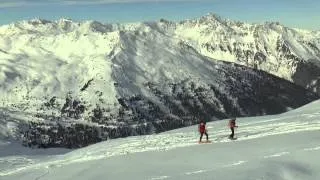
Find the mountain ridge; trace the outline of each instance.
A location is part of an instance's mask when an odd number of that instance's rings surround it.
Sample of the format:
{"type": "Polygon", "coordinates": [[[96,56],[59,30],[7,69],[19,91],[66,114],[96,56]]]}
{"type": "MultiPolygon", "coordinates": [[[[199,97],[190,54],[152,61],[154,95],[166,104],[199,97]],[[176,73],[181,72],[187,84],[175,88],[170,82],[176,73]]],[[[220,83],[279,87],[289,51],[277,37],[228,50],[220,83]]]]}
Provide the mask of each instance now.
{"type": "Polygon", "coordinates": [[[263,24],[250,24],[223,18],[213,13],[210,13],[205,16],[198,18],[174,22],[161,19],[157,22],[146,22],[115,24],[105,24],[95,21],[74,22],[69,19],[62,19],[54,21],[50,21],[39,19],[18,22],[10,25],[11,29],[15,27],[25,26],[28,33],[32,32],[32,26],[40,33],[44,33],[49,30],[56,27],[56,33],[72,32],[77,31],[76,34],[86,34],[92,32],[98,32],[102,33],[126,31],[140,31],[146,33],[151,30],[160,32],[164,35],[178,39],[190,45],[201,54],[217,60],[229,61],[263,70],[282,78],[286,79],[311,90],[318,93],[319,89],[319,72],[318,74],[319,65],[312,60],[320,61],[320,31],[312,31],[286,27],[277,22],[266,22],[263,24]],[[308,72],[303,68],[306,66],[316,66],[316,71],[308,72]],[[41,30],[41,26],[47,27],[49,23],[50,26],[41,30]]]}
{"type": "MultiPolygon", "coordinates": [[[[318,82],[313,80],[319,70],[315,66],[310,77],[305,75],[306,69],[310,69],[309,64],[301,69],[302,76],[294,77],[302,82],[294,84],[293,80],[289,81],[282,79],[248,63],[244,65],[240,64],[246,61],[242,50],[237,50],[244,61],[232,61],[233,49],[229,50],[221,45],[218,58],[213,59],[212,54],[204,53],[198,41],[187,38],[190,34],[180,33],[184,29],[195,24],[171,24],[163,21],[125,24],[103,24],[94,20],[81,23],[76,23],[66,19],[62,19],[54,22],[43,20],[31,20],[0,27],[0,57],[3,62],[0,77],[1,104],[6,115],[2,125],[17,124],[16,134],[23,136],[22,141],[27,145],[38,145],[42,147],[78,147],[110,138],[156,133],[194,124],[200,119],[211,121],[232,116],[252,116],[281,113],[299,107],[320,97],[309,90],[317,92],[318,82]],[[300,85],[310,81],[315,82],[307,89],[300,85]],[[231,57],[228,62],[219,57],[231,57]],[[223,54],[230,51],[229,55],[223,54]]],[[[290,63],[297,63],[295,54],[287,53],[288,46],[281,44],[279,54],[292,59],[290,63]]],[[[200,30],[204,27],[205,32],[220,38],[220,34],[215,34],[215,29],[207,29],[206,25],[199,24],[200,30]]],[[[269,62],[262,53],[256,57],[265,64],[269,62]]],[[[213,25],[224,30],[214,19],[213,25]]],[[[246,50],[250,48],[243,43],[246,50]]],[[[209,42],[208,47],[214,47],[209,42]]]]}

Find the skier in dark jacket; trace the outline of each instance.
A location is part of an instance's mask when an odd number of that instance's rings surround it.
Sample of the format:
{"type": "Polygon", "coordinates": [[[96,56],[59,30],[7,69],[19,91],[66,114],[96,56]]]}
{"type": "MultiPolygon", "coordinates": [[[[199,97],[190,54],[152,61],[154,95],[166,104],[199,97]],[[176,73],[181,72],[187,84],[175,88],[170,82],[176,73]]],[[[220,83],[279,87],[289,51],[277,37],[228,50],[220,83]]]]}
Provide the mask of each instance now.
{"type": "Polygon", "coordinates": [[[203,142],[202,141],[203,134],[207,135],[206,136],[206,140],[208,143],[209,139],[208,141],[208,136],[206,126],[206,122],[202,120],[201,120],[199,125],[199,129],[200,137],[199,143],[203,142]]]}
{"type": "Polygon", "coordinates": [[[234,139],[234,128],[237,128],[239,126],[236,126],[236,121],[235,123],[236,119],[237,118],[233,118],[229,120],[229,125],[231,132],[231,134],[229,136],[230,139],[234,139]]]}

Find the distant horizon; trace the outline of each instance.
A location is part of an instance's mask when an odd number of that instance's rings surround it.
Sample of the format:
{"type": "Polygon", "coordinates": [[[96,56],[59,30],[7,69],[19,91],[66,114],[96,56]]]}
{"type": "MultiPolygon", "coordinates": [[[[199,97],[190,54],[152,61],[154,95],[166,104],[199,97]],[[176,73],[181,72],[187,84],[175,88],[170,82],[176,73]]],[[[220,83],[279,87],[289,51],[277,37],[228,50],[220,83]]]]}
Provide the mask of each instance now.
{"type": "Polygon", "coordinates": [[[284,0],[280,1],[270,0],[244,0],[240,2],[236,0],[215,0],[211,1],[203,0],[157,0],[156,2],[149,0],[120,0],[120,3],[113,0],[94,0],[90,1],[82,0],[74,1],[76,0],[29,0],[28,2],[21,0],[1,0],[5,2],[0,3],[0,12],[6,15],[0,19],[0,25],[10,24],[15,22],[34,19],[38,18],[53,21],[58,20],[63,18],[72,20],[78,22],[89,20],[98,21],[102,23],[131,23],[153,21],[158,21],[161,19],[177,22],[189,19],[196,19],[208,15],[209,13],[216,14],[224,19],[228,19],[253,24],[263,24],[266,22],[277,22],[286,27],[310,30],[320,30],[320,12],[317,10],[320,6],[320,2],[315,2],[311,0],[300,1],[298,0],[284,0]]]}
{"type": "Polygon", "coordinates": [[[309,29],[297,27],[291,27],[286,25],[279,21],[270,21],[254,22],[250,22],[246,21],[238,20],[233,19],[222,16],[213,12],[209,13],[207,13],[201,16],[191,17],[192,18],[178,19],[173,19],[161,18],[152,20],[140,21],[123,21],[119,22],[115,21],[104,21],[92,19],[81,19],[79,20],[68,17],[60,17],[56,19],[50,19],[38,17],[35,17],[27,19],[23,19],[11,22],[12,23],[2,24],[0,22],[0,26],[19,22],[35,20],[40,19],[38,20],[43,20],[53,22],[58,21],[63,19],[72,21],[73,22],[77,23],[79,22],[80,23],[88,21],[95,21],[99,22],[103,24],[124,24],[137,23],[152,22],[156,22],[162,20],[162,19],[165,20],[172,22],[178,23],[182,21],[189,20],[195,20],[206,16],[210,14],[214,14],[222,18],[223,19],[228,19],[232,21],[236,21],[245,23],[250,24],[260,24],[262,25],[266,23],[280,23],[282,26],[294,29],[308,30],[311,31],[320,31],[320,27],[319,29],[309,29]]]}

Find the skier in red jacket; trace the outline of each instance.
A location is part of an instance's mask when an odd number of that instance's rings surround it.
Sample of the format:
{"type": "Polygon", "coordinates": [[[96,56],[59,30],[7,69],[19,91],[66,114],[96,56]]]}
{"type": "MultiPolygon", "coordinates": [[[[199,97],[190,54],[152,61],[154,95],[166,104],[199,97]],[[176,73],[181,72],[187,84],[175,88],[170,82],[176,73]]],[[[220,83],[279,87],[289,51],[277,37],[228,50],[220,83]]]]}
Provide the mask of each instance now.
{"type": "Polygon", "coordinates": [[[234,139],[234,128],[237,128],[239,126],[236,126],[236,121],[235,123],[236,119],[237,118],[231,118],[233,119],[229,120],[229,126],[231,130],[231,132],[232,132],[229,136],[230,139],[234,139]]]}
{"type": "Polygon", "coordinates": [[[206,139],[208,143],[209,142],[208,137],[206,126],[206,122],[202,120],[201,120],[199,125],[199,129],[200,137],[199,143],[201,143],[203,135],[204,133],[206,135],[206,139]]]}

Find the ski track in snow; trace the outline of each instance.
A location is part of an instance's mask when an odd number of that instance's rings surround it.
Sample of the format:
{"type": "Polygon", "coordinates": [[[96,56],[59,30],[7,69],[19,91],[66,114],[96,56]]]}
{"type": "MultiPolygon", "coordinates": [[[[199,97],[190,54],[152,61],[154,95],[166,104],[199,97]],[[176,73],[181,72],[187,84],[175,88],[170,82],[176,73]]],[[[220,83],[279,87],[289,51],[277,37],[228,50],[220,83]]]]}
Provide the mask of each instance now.
{"type": "Polygon", "coordinates": [[[199,171],[187,172],[184,174],[188,175],[197,174],[206,172],[209,170],[197,170],[199,171]]]}
{"type": "Polygon", "coordinates": [[[157,180],[168,179],[170,177],[168,176],[160,176],[158,177],[154,177],[149,180],[157,180]]]}
{"type": "MultiPolygon", "coordinates": [[[[172,178],[177,176],[186,176],[184,175],[190,176],[199,174],[203,173],[207,173],[213,171],[215,171],[222,168],[227,168],[240,165],[247,163],[249,161],[235,161],[237,162],[233,162],[229,164],[223,165],[219,167],[208,169],[197,170],[183,173],[184,174],[180,174],[178,175],[178,174],[174,176],[164,176],[162,177],[167,177],[166,179],[172,178]]],[[[153,178],[149,179],[152,180],[152,179],[153,178]]]]}
{"type": "Polygon", "coordinates": [[[230,167],[240,165],[245,163],[248,161],[237,161],[239,162],[234,162],[234,163],[223,166],[224,167],[230,167]]]}
{"type": "Polygon", "coordinates": [[[49,175],[49,170],[46,171],[46,172],[34,179],[37,180],[38,180],[43,177],[47,175],[48,173],[49,175]]]}
{"type": "MultiPolygon", "coordinates": [[[[187,175],[187,176],[199,174],[204,173],[206,173],[218,170],[222,168],[228,168],[236,166],[242,165],[249,162],[250,161],[240,160],[225,165],[221,165],[221,166],[209,169],[205,169],[192,171],[183,173],[184,174],[179,174],[168,176],[163,176],[161,177],[166,177],[166,179],[173,178],[179,176],[187,175]]],[[[274,158],[286,155],[291,154],[291,152],[281,152],[274,154],[265,156],[263,157],[264,159],[269,158],[274,158]]],[[[304,148],[303,151],[313,151],[320,150],[320,146],[316,147],[310,148],[304,148]]]]}
{"type": "MultiPolygon", "coordinates": [[[[198,145],[197,141],[199,137],[196,127],[192,132],[176,132],[172,131],[172,133],[143,136],[139,136],[107,141],[105,142],[73,151],[64,155],[55,156],[55,158],[46,160],[41,162],[24,157],[16,156],[0,158],[0,164],[6,164],[6,167],[1,167],[0,176],[8,175],[20,172],[25,170],[32,169],[50,168],[75,163],[102,159],[114,156],[124,155],[133,153],[149,151],[165,151],[176,148],[190,146],[194,146],[198,145]],[[122,143],[124,139],[127,143],[122,143]]],[[[301,114],[304,118],[300,121],[296,121],[290,122],[290,116],[283,117],[255,122],[244,122],[238,121],[239,128],[236,131],[237,141],[241,141],[274,135],[285,134],[294,132],[320,130],[320,121],[315,117],[318,113],[312,114],[301,114]],[[305,118],[310,118],[306,122],[305,118]]],[[[216,126],[216,123],[222,123],[218,121],[219,122],[208,123],[209,130],[209,139],[214,143],[227,143],[232,141],[227,138],[230,132],[225,126],[216,126]]],[[[290,152],[282,152],[271,155],[267,155],[263,158],[279,157],[290,152]]],[[[320,147],[315,147],[303,149],[306,151],[320,150],[320,147]]]]}
{"type": "MultiPolygon", "coordinates": [[[[208,172],[215,171],[222,168],[228,168],[230,167],[242,165],[249,162],[249,161],[240,160],[229,164],[223,165],[220,166],[215,168],[209,169],[198,170],[184,173],[183,175],[194,175],[202,173],[206,173],[208,172]]],[[[286,155],[291,154],[291,152],[280,152],[275,154],[269,155],[267,155],[263,157],[264,159],[269,158],[274,158],[286,155]]],[[[310,148],[306,148],[302,149],[304,151],[313,151],[320,150],[320,146],[316,147],[310,148]]],[[[169,178],[174,177],[176,176],[167,176],[169,178]]],[[[301,150],[297,150],[300,151],[302,151],[301,150]]],[[[178,176],[180,175],[175,175],[178,176]]]]}
{"type": "Polygon", "coordinates": [[[312,148],[305,148],[304,151],[315,151],[320,150],[320,146],[312,148]]]}
{"type": "Polygon", "coordinates": [[[270,158],[284,156],[282,155],[290,154],[290,152],[282,152],[278,153],[271,155],[264,156],[264,158],[270,158]]]}
{"type": "MultiPolygon", "coordinates": [[[[233,162],[229,164],[223,165],[217,168],[209,169],[196,170],[194,171],[186,172],[182,174],[176,175],[177,176],[178,176],[189,175],[187,176],[194,175],[204,173],[211,172],[209,171],[214,171],[221,168],[229,168],[227,167],[237,166],[245,163],[249,161],[235,161],[237,162],[233,162]]],[[[175,176],[160,176],[158,177],[154,177],[149,180],[165,179],[168,179],[173,177],[175,176]]]]}

